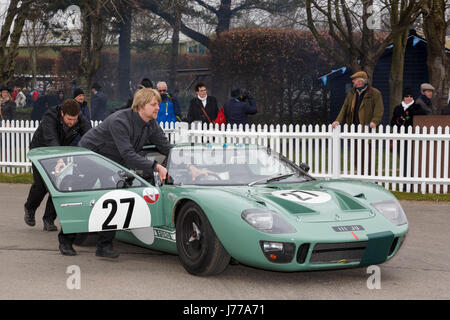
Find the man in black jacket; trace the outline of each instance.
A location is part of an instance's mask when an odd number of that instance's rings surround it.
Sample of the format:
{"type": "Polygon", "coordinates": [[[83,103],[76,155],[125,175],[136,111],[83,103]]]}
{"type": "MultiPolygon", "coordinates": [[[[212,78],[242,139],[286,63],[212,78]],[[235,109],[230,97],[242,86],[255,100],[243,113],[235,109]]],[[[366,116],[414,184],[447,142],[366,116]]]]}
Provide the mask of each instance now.
{"type": "Polygon", "coordinates": [[[101,91],[100,92],[101,87],[98,83],[94,83],[91,89],[92,93],[91,100],[91,111],[92,117],[90,118],[94,121],[103,121],[105,117],[105,114],[107,106],[107,98],[105,94],[101,91]]]}
{"type": "Polygon", "coordinates": [[[15,120],[16,112],[16,102],[12,101],[10,92],[8,88],[4,87],[0,89],[0,120],[5,120],[5,121],[9,120],[11,121],[15,120]]]}
{"type": "MultiPolygon", "coordinates": [[[[162,154],[168,155],[169,151],[172,146],[159,125],[156,121],[161,101],[161,97],[156,90],[149,88],[144,88],[137,91],[134,97],[131,108],[120,110],[108,116],[105,120],[82,137],[78,145],[102,155],[132,170],[142,172],[144,177],[152,175],[154,171],[158,172],[161,180],[165,179],[167,175],[167,170],[160,164],[155,161],[151,161],[138,154],[144,145],[149,143],[155,145],[162,154]]],[[[111,258],[117,258],[120,254],[113,249],[112,242],[115,236],[115,231],[107,231],[105,232],[99,232],[99,238],[97,244],[96,256],[111,258]]],[[[72,244],[76,237],[72,234],[65,234],[61,231],[58,237],[60,242],[60,250],[63,255],[74,255],[77,253],[72,249],[72,244]]]]}
{"type": "MultiPolygon", "coordinates": [[[[56,106],[48,109],[34,134],[30,145],[30,149],[39,147],[60,146],[69,146],[78,134],[82,136],[91,128],[90,124],[80,112],[80,106],[74,99],[68,99],[60,106],[56,106]]],[[[24,206],[25,212],[24,220],[28,226],[35,226],[35,212],[45,196],[47,192],[45,184],[37,169],[33,165],[33,183],[30,189],[28,197],[24,206]]],[[[56,217],[56,213],[50,196],[49,195],[43,219],[45,231],[56,231],[57,227],[53,224],[56,217]]]]}

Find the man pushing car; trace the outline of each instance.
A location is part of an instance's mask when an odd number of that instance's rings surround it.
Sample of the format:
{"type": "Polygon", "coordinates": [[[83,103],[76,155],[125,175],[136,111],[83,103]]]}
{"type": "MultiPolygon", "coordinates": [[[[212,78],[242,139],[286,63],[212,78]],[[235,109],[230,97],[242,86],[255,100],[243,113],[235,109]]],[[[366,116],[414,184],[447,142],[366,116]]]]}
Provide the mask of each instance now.
{"type": "MultiPolygon", "coordinates": [[[[35,132],[30,145],[30,149],[41,147],[60,146],[70,146],[76,137],[79,135],[83,136],[91,127],[89,122],[80,112],[80,106],[75,100],[70,99],[63,102],[61,106],[52,107],[45,113],[39,126],[35,132]]],[[[47,189],[41,175],[33,164],[33,183],[31,187],[24,207],[25,213],[24,219],[26,224],[30,226],[35,226],[35,213],[37,209],[47,193],[47,189]]],[[[44,231],[56,231],[57,229],[54,223],[57,215],[51,198],[49,194],[43,218],[44,231]]],[[[65,163],[56,163],[55,171],[58,171],[63,164],[65,163]]]]}
{"type": "MultiPolygon", "coordinates": [[[[118,111],[112,114],[96,127],[92,128],[79,142],[79,146],[91,150],[108,158],[120,164],[129,169],[142,172],[142,176],[151,176],[155,171],[159,173],[160,181],[164,180],[168,174],[165,167],[155,161],[151,161],[138,154],[145,144],[154,144],[162,154],[167,155],[172,146],[156,120],[161,100],[159,93],[155,90],[150,88],[144,88],[137,91],[134,96],[132,107],[118,111]]],[[[113,241],[116,231],[99,232],[96,255],[101,257],[112,258],[117,258],[120,254],[113,249],[113,241]]],[[[60,250],[63,255],[77,255],[72,246],[77,234],[64,234],[62,230],[58,237],[60,245],[60,250]]]]}

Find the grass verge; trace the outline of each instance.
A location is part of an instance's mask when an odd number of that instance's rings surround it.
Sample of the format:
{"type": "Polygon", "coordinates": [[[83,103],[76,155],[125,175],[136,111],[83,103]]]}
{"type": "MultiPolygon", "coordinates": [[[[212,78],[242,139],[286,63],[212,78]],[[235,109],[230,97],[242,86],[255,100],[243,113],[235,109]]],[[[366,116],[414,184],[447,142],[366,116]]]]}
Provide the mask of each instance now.
{"type": "Polygon", "coordinates": [[[420,201],[424,201],[445,202],[450,202],[450,194],[426,194],[416,193],[396,192],[392,192],[398,200],[420,201]]]}
{"type": "Polygon", "coordinates": [[[1,173],[0,174],[0,183],[12,183],[31,184],[33,181],[33,177],[32,173],[15,174],[1,173]]]}

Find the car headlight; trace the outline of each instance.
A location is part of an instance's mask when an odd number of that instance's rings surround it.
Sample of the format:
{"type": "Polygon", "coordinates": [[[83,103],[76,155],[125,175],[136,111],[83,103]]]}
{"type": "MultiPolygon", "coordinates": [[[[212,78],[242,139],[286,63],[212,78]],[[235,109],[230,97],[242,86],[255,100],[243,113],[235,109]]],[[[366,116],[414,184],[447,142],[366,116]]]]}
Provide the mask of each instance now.
{"type": "Polygon", "coordinates": [[[249,209],[242,212],[241,217],[248,223],[255,228],[263,232],[273,234],[296,233],[296,229],[283,219],[280,215],[275,212],[270,210],[253,209],[249,209]]]}
{"type": "Polygon", "coordinates": [[[384,201],[370,204],[387,219],[392,223],[397,226],[403,225],[408,223],[407,218],[400,204],[396,201],[388,200],[390,201],[384,201]]]}

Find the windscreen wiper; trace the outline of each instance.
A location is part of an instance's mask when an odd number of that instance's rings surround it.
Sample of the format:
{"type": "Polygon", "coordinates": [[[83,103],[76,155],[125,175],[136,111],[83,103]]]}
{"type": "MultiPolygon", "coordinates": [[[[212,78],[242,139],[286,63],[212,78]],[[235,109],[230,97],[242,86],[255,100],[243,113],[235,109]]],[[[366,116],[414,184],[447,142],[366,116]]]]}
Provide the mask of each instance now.
{"type": "Polygon", "coordinates": [[[284,174],[273,176],[255,181],[248,184],[248,186],[252,186],[257,183],[260,182],[264,181],[267,183],[268,183],[281,180],[292,176],[296,173],[287,173],[289,174],[284,174]]]}

